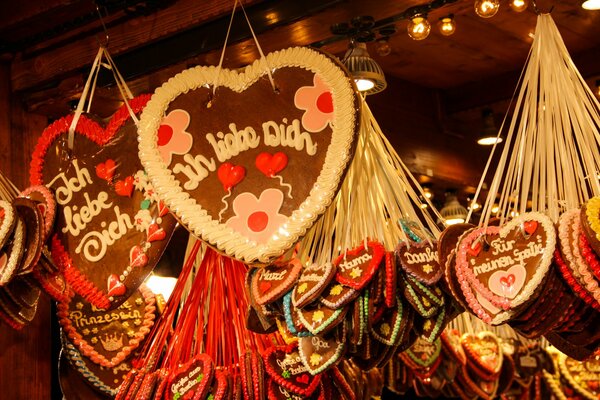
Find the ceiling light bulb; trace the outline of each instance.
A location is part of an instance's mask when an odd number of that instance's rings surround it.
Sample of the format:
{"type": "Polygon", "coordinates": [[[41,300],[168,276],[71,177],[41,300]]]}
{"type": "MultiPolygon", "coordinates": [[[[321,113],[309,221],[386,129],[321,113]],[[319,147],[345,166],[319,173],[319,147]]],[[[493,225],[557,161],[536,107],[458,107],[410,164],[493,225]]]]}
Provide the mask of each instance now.
{"type": "Polygon", "coordinates": [[[431,30],[431,26],[427,19],[427,15],[415,15],[409,22],[407,28],[408,35],[414,40],[423,40],[427,38],[431,30]]]}
{"type": "Polygon", "coordinates": [[[482,110],[482,114],[483,128],[481,133],[478,137],[477,142],[480,145],[492,145],[496,144],[501,143],[503,139],[498,133],[494,120],[493,110],[486,108],[482,110]]]}
{"type": "Polygon", "coordinates": [[[377,44],[376,51],[378,55],[384,57],[390,54],[392,50],[391,45],[390,47],[388,38],[382,38],[377,41],[377,44]]]}
{"type": "Polygon", "coordinates": [[[474,5],[475,11],[477,15],[483,18],[490,18],[494,16],[498,11],[500,3],[499,0],[476,0],[474,5]]]}
{"type": "Polygon", "coordinates": [[[528,5],[528,0],[511,0],[509,4],[509,5],[513,10],[517,12],[521,12],[527,9],[528,5]]]}
{"type": "Polygon", "coordinates": [[[581,5],[582,7],[583,8],[587,10],[600,10],[600,0],[584,0],[581,5]]]}
{"type": "Polygon", "coordinates": [[[375,85],[373,81],[368,79],[364,79],[360,78],[361,79],[355,79],[355,82],[359,91],[363,92],[372,89],[375,85]]]}
{"type": "Polygon", "coordinates": [[[443,218],[443,222],[447,225],[451,225],[465,222],[468,212],[458,201],[456,193],[450,192],[446,192],[446,201],[444,207],[440,210],[440,214],[443,218]]]}
{"type": "Polygon", "coordinates": [[[449,36],[453,34],[456,30],[456,25],[455,20],[453,15],[452,14],[442,18],[441,17],[438,23],[438,27],[441,34],[445,36],[449,36]]]}

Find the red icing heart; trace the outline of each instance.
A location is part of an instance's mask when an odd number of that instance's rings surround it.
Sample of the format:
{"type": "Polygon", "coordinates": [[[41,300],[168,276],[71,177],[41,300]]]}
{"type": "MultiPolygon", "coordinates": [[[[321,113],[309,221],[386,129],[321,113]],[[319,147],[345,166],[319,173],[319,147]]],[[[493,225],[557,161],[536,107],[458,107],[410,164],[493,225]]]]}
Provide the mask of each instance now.
{"type": "MultiPolygon", "coordinates": [[[[138,231],[134,225],[136,213],[140,211],[141,202],[146,199],[145,194],[134,186],[134,176],[144,170],[137,156],[138,149],[137,130],[126,107],[122,106],[112,117],[105,128],[85,115],[81,116],[75,130],[75,144],[71,157],[65,157],[65,148],[72,115],[57,120],[45,129],[37,143],[30,166],[30,181],[32,185],[44,185],[55,192],[57,198],[55,230],[51,239],[53,261],[65,278],[70,288],[98,308],[112,309],[132,295],[139,285],[154,268],[176,225],[175,218],[168,213],[162,217],[161,226],[165,233],[164,240],[152,244],[150,250],[145,250],[148,260],[145,266],[132,269],[126,276],[122,274],[130,262],[130,253],[133,246],[147,242],[147,231],[138,231]],[[107,292],[107,282],[110,275],[124,276],[125,294],[111,301],[107,292]],[[112,183],[107,180],[114,171],[112,183]],[[123,180],[121,184],[115,185],[117,179],[123,180]],[[118,168],[113,171],[113,162],[118,168]]],[[[129,102],[134,113],[139,115],[151,96],[143,95],[129,102]]],[[[151,207],[149,211],[152,218],[158,218],[158,207],[151,207]]]]}
{"type": "Polygon", "coordinates": [[[531,220],[529,221],[525,221],[523,225],[524,230],[528,235],[532,235],[537,229],[538,225],[538,222],[536,221],[531,220]]]}
{"type": "Polygon", "coordinates": [[[165,216],[169,211],[167,206],[165,205],[163,201],[159,201],[158,205],[159,215],[161,217],[165,216]]]}
{"type": "Polygon", "coordinates": [[[158,137],[157,142],[158,146],[163,146],[170,142],[172,135],[173,137],[173,130],[171,126],[169,125],[160,125],[159,129],[158,130],[158,137]]]}
{"type": "Polygon", "coordinates": [[[218,169],[218,178],[223,186],[224,190],[228,191],[243,180],[245,176],[246,171],[244,167],[240,166],[236,166],[228,162],[224,162],[218,169]]]}
{"type": "Polygon", "coordinates": [[[120,180],[115,183],[115,189],[116,193],[122,196],[129,197],[131,197],[134,188],[133,185],[133,176],[129,176],[124,179],[125,180],[120,180]]]}
{"type": "Polygon", "coordinates": [[[514,274],[510,274],[508,275],[500,278],[500,281],[502,285],[508,288],[509,288],[513,285],[515,281],[515,277],[514,274]]]}
{"type": "Polygon", "coordinates": [[[115,297],[116,296],[121,296],[125,294],[126,292],[126,288],[125,286],[114,273],[108,277],[107,285],[108,289],[107,295],[115,297]]]}
{"type": "Polygon", "coordinates": [[[264,174],[268,177],[271,178],[281,171],[286,167],[288,162],[288,158],[286,154],[282,152],[278,152],[272,155],[272,154],[265,152],[258,154],[255,163],[257,168],[264,174]]]}
{"type": "Polygon", "coordinates": [[[148,242],[160,241],[164,239],[166,237],[166,233],[164,229],[160,228],[158,224],[154,223],[148,227],[148,239],[147,237],[148,242]]]}
{"type": "Polygon", "coordinates": [[[116,169],[116,165],[115,161],[111,159],[107,159],[104,163],[99,163],[96,167],[96,175],[100,178],[105,180],[109,182],[113,179],[114,173],[116,169]]]}
{"type": "Polygon", "coordinates": [[[468,249],[467,251],[471,256],[476,257],[478,256],[481,251],[483,246],[481,240],[476,240],[468,249]]]}
{"type": "Polygon", "coordinates": [[[259,287],[260,291],[263,293],[269,290],[271,287],[272,286],[270,282],[260,282],[259,287]]]}
{"type": "Polygon", "coordinates": [[[305,384],[305,385],[309,383],[309,378],[307,374],[303,374],[295,379],[299,383],[305,384]]]}
{"type": "Polygon", "coordinates": [[[137,246],[132,247],[130,253],[130,265],[133,267],[144,267],[148,262],[148,257],[143,250],[139,245],[135,245],[137,246]]]}

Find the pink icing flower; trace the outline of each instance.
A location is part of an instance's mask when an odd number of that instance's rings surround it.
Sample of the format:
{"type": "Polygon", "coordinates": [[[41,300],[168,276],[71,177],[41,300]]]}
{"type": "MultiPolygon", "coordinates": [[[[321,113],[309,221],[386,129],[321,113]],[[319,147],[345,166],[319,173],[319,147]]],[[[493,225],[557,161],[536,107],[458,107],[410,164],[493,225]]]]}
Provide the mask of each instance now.
{"type": "Polygon", "coordinates": [[[279,213],[284,197],[283,193],[277,189],[270,188],[263,191],[258,199],[251,193],[245,192],[237,196],[233,202],[233,208],[235,215],[226,221],[226,225],[242,235],[258,243],[265,244],[281,225],[286,221],[287,217],[279,213]]]}
{"type": "Polygon", "coordinates": [[[194,139],[190,133],[185,131],[190,123],[190,116],[185,110],[177,109],[172,111],[164,117],[158,130],[158,137],[157,141],[158,149],[165,163],[169,166],[172,160],[172,155],[175,154],[183,155],[190,151],[194,139]]]}
{"type": "Polygon", "coordinates": [[[321,132],[328,124],[332,122],[334,116],[333,111],[334,111],[332,94],[330,89],[321,79],[316,73],[313,80],[313,86],[305,86],[298,89],[295,94],[294,103],[297,108],[305,111],[302,117],[302,124],[305,130],[309,132],[321,132]]]}

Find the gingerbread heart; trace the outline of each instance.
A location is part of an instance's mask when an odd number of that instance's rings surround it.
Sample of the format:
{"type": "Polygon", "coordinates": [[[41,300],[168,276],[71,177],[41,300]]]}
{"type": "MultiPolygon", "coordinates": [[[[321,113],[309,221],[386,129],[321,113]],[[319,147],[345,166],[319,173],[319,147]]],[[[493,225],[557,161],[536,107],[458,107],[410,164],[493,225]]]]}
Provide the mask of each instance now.
{"type": "MultiPolygon", "coordinates": [[[[158,262],[177,223],[172,215],[159,216],[158,199],[137,157],[137,140],[136,127],[131,120],[127,109],[124,105],[113,116],[105,129],[83,114],[80,119],[75,130],[74,148],[70,153],[65,150],[69,126],[73,116],[61,118],[45,129],[36,146],[31,164],[30,175],[31,185],[47,185],[55,193],[57,205],[57,215],[54,234],[52,238],[52,255],[73,290],[101,309],[115,307],[132,295],[158,262]],[[134,245],[142,246],[149,259],[144,267],[135,267],[130,264],[130,251],[134,245]],[[110,294],[108,284],[110,275],[115,275],[126,289],[110,294]],[[97,167],[104,163],[104,169],[97,167]]],[[[149,99],[148,94],[129,101],[135,114],[141,111],[149,99]]]]}
{"type": "Polygon", "coordinates": [[[168,379],[167,389],[165,395],[166,399],[173,400],[193,398],[205,399],[214,377],[215,371],[213,363],[210,357],[205,354],[200,354],[195,356],[189,361],[171,373],[168,379]]]}
{"type": "Polygon", "coordinates": [[[321,377],[319,374],[312,376],[308,371],[301,358],[296,345],[288,346],[277,346],[269,348],[263,353],[263,357],[267,374],[280,386],[298,395],[308,397],[318,388],[321,377]]]}
{"type": "Polygon", "coordinates": [[[497,336],[487,330],[476,334],[470,334],[466,333],[462,336],[461,340],[468,362],[473,363],[480,370],[489,375],[498,375],[502,366],[502,360],[503,356],[501,344],[497,336]]]}
{"type": "MultiPolygon", "coordinates": [[[[467,285],[472,285],[476,292],[495,306],[505,310],[514,309],[528,301],[543,281],[549,269],[556,244],[556,235],[554,225],[548,217],[540,213],[532,212],[523,214],[501,227],[490,226],[473,230],[463,236],[458,243],[458,251],[456,257],[456,268],[461,287],[465,293],[470,291],[467,285]]],[[[479,317],[490,323],[492,318],[487,315],[475,301],[475,297],[471,295],[466,297],[470,306],[479,317]]]]}
{"type": "Polygon", "coordinates": [[[431,368],[439,358],[441,350],[441,342],[439,339],[433,342],[430,342],[422,337],[418,337],[414,343],[403,353],[403,359],[415,368],[431,368]]]}
{"type": "Polygon", "coordinates": [[[95,363],[104,367],[112,368],[118,365],[124,360],[136,349],[152,328],[156,316],[155,297],[149,289],[142,285],[133,295],[113,311],[99,309],[87,302],[80,296],[76,295],[66,302],[57,303],[59,321],[64,333],[73,344],[77,347],[81,354],[89,358],[95,363]]]}
{"type": "Polygon", "coordinates": [[[295,258],[285,262],[276,262],[268,266],[259,269],[252,277],[252,287],[254,299],[260,306],[280,299],[284,294],[288,292],[297,281],[302,271],[302,264],[295,258]]]}
{"type": "Polygon", "coordinates": [[[14,208],[11,203],[0,199],[0,248],[1,250],[11,237],[14,228],[16,224],[15,212],[14,208]]]}
{"type": "Polygon", "coordinates": [[[53,195],[48,189],[48,188],[42,185],[34,185],[36,186],[31,186],[22,191],[19,196],[25,197],[35,202],[44,220],[44,225],[42,242],[46,242],[53,230],[56,214],[56,203],[53,195]]]}
{"type": "Polygon", "coordinates": [[[21,216],[15,215],[16,223],[9,241],[0,250],[0,286],[7,284],[17,273],[25,251],[26,237],[26,227],[21,216]]]}
{"type": "Polygon", "coordinates": [[[326,306],[333,309],[337,309],[342,307],[348,304],[359,296],[361,292],[333,281],[332,281],[322,294],[322,297],[318,300],[326,306]]]}
{"type": "Polygon", "coordinates": [[[324,372],[337,363],[345,352],[346,332],[346,324],[342,324],[337,330],[331,332],[326,335],[300,338],[298,342],[298,346],[299,352],[302,362],[309,372],[313,376],[324,372]]]}
{"type": "Polygon", "coordinates": [[[43,245],[44,231],[44,221],[43,216],[37,206],[36,202],[26,198],[21,197],[17,197],[12,202],[18,215],[20,216],[25,226],[24,254],[20,262],[18,269],[18,274],[26,274],[32,272],[41,255],[43,245]]]}
{"type": "Polygon", "coordinates": [[[292,295],[292,302],[295,307],[301,308],[310,303],[319,297],[327,287],[335,275],[336,269],[331,263],[327,263],[320,265],[315,263],[305,268],[293,290],[292,295]]]}
{"type": "Polygon", "coordinates": [[[70,343],[64,336],[62,339],[62,351],[66,356],[74,369],[81,374],[84,379],[95,389],[108,396],[115,397],[118,391],[120,385],[123,381],[123,377],[130,371],[132,367],[129,361],[125,360],[113,368],[108,368],[100,366],[94,363],[89,359],[81,354],[74,345],[70,343]]]}
{"type": "Polygon", "coordinates": [[[226,254],[249,263],[268,263],[289,250],[325,210],[332,200],[352,157],[358,124],[358,99],[348,75],[335,59],[317,51],[306,48],[291,48],[269,54],[240,72],[210,67],[197,67],[183,71],[158,88],[141,117],[140,126],[140,157],[160,197],[190,231],[226,254]],[[245,169],[245,177],[224,191],[219,178],[230,174],[218,174],[225,162],[245,169]],[[255,165],[260,154],[283,152],[287,158],[287,165],[281,170],[283,163],[259,162],[260,168],[267,172],[267,177],[255,165]],[[172,132],[168,139],[161,140],[160,130],[169,125],[172,132]],[[271,69],[277,90],[264,78],[271,69]],[[220,85],[213,99],[212,88],[216,82],[220,85]],[[272,179],[268,175],[277,172],[280,179],[272,179]]]}
{"type": "Polygon", "coordinates": [[[463,348],[461,342],[461,337],[458,331],[459,330],[447,328],[442,332],[441,337],[441,341],[444,351],[451,356],[450,357],[456,361],[461,365],[466,365],[466,356],[463,348]]]}
{"type": "Polygon", "coordinates": [[[587,399],[597,399],[600,395],[600,360],[596,357],[591,357],[584,361],[578,361],[563,354],[558,355],[558,362],[562,376],[566,379],[571,387],[580,395],[587,399]]]}
{"type": "Polygon", "coordinates": [[[348,306],[338,309],[331,309],[320,303],[314,303],[302,309],[297,309],[298,318],[302,325],[305,327],[314,335],[325,333],[331,330],[340,323],[342,322],[348,310],[348,306]]]}
{"type": "Polygon", "coordinates": [[[443,270],[438,262],[437,242],[433,241],[423,241],[419,243],[412,243],[400,242],[395,251],[398,262],[405,271],[415,277],[420,281],[428,285],[433,285],[442,277],[443,270]]]}
{"type": "Polygon", "coordinates": [[[333,263],[337,268],[336,280],[340,283],[356,290],[360,290],[368,284],[376,273],[385,254],[385,249],[381,243],[374,241],[368,241],[365,248],[365,242],[356,247],[346,251],[335,259],[333,263]]]}

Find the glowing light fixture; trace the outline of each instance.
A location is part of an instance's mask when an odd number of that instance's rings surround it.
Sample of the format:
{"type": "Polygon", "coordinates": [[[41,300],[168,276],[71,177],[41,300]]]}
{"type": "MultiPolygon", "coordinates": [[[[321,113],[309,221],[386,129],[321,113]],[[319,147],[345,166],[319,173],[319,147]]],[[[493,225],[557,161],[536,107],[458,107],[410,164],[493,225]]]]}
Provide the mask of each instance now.
{"type": "Polygon", "coordinates": [[[500,4],[499,0],[476,0],[474,4],[475,11],[477,15],[483,18],[490,18],[494,16],[498,12],[500,4]]]}
{"type": "Polygon", "coordinates": [[[146,284],[153,293],[162,295],[166,303],[169,298],[175,286],[177,279],[173,277],[163,277],[155,275],[150,275],[146,282],[146,284]]]}
{"type": "Polygon", "coordinates": [[[528,0],[511,0],[509,4],[510,7],[516,12],[521,12],[526,10],[528,6],[528,0]]]}
{"type": "Polygon", "coordinates": [[[446,194],[446,201],[443,208],[440,211],[441,216],[444,218],[444,223],[447,225],[452,225],[462,223],[464,223],[468,212],[466,208],[459,203],[455,192],[449,190],[446,194]]]}
{"type": "Polygon", "coordinates": [[[407,28],[408,35],[414,40],[423,40],[427,38],[431,30],[431,26],[427,19],[427,14],[417,14],[410,19],[407,28]]]}
{"type": "Polygon", "coordinates": [[[348,69],[354,79],[357,86],[358,90],[366,94],[374,94],[382,91],[388,86],[383,71],[376,61],[371,58],[367,50],[366,44],[361,42],[351,43],[343,62],[348,69]]]}
{"type": "Polygon", "coordinates": [[[422,185],[422,189],[424,197],[430,200],[434,197],[434,195],[428,183],[422,185]]]}
{"type": "Polygon", "coordinates": [[[448,16],[440,18],[439,22],[438,23],[438,28],[441,34],[445,36],[449,36],[455,33],[456,29],[456,23],[453,14],[448,15],[448,16]]]}
{"type": "Polygon", "coordinates": [[[581,7],[587,10],[600,10],[600,0],[586,0],[582,1],[581,7]]]}
{"type": "Polygon", "coordinates": [[[481,145],[492,145],[503,142],[503,138],[499,136],[494,120],[493,111],[487,108],[482,110],[483,130],[478,138],[477,143],[481,145]]]}

